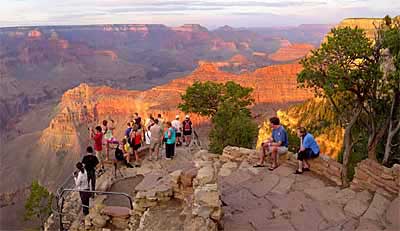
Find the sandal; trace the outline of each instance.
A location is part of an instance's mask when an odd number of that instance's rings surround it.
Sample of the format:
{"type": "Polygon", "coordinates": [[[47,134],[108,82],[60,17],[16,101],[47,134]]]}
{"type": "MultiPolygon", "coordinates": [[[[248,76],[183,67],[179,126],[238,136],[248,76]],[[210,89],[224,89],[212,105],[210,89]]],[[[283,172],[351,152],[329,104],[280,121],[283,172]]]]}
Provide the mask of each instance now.
{"type": "Polygon", "coordinates": [[[295,170],[297,171],[293,174],[303,174],[303,171],[295,170]]]}
{"type": "Polygon", "coordinates": [[[267,169],[271,171],[272,171],[278,167],[279,166],[272,166],[267,169]]]}
{"type": "Polygon", "coordinates": [[[267,167],[265,165],[257,164],[252,167],[256,168],[261,167],[267,167]]]}

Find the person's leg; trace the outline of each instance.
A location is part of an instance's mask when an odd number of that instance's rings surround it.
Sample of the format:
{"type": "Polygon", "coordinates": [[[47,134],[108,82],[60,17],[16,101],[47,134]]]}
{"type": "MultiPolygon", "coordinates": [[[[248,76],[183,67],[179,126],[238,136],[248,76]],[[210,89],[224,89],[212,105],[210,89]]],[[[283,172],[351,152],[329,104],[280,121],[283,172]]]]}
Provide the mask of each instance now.
{"type": "Polygon", "coordinates": [[[260,152],[259,161],[260,162],[253,167],[259,167],[264,166],[265,160],[266,151],[267,147],[266,145],[262,144],[261,149],[262,147],[262,152],[260,152]]]}
{"type": "Polygon", "coordinates": [[[276,147],[272,147],[271,152],[271,158],[272,164],[271,168],[274,169],[278,166],[277,159],[278,152],[278,148],[276,147]]]}
{"type": "Polygon", "coordinates": [[[167,144],[166,142],[166,158],[169,159],[171,158],[171,153],[172,149],[171,148],[171,144],[167,144]]]}
{"type": "Polygon", "coordinates": [[[305,152],[303,151],[299,151],[297,156],[298,162],[298,168],[295,173],[296,174],[302,174],[303,172],[303,162],[305,158],[305,152]]]}
{"type": "Polygon", "coordinates": [[[89,214],[89,204],[90,194],[91,193],[82,191],[78,193],[80,193],[80,194],[82,205],[82,209],[84,216],[85,216],[89,214]]]}
{"type": "Polygon", "coordinates": [[[158,142],[154,144],[155,154],[155,158],[157,161],[160,157],[159,156],[160,142],[159,144],[158,142]]]}
{"type": "Polygon", "coordinates": [[[109,147],[109,142],[107,139],[106,144],[106,155],[105,160],[108,161],[109,159],[109,149],[110,145],[109,147]]]}
{"type": "Polygon", "coordinates": [[[152,141],[150,141],[149,154],[149,155],[148,159],[151,160],[152,160],[152,159],[154,152],[154,142],[152,141]]]}
{"type": "Polygon", "coordinates": [[[175,146],[176,144],[175,143],[171,145],[172,150],[171,153],[171,157],[172,159],[175,155],[175,146]]]}

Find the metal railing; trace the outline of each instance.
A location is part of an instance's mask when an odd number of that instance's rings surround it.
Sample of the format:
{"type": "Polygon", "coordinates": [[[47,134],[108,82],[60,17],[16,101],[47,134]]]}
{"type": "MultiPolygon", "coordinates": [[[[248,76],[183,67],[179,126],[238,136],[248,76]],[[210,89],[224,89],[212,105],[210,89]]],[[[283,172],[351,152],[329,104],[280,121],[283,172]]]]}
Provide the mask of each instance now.
{"type": "Polygon", "coordinates": [[[132,198],[129,194],[120,192],[113,192],[101,191],[85,190],[81,190],[68,188],[64,188],[60,190],[62,191],[57,190],[56,201],[57,199],[57,212],[56,212],[59,218],[59,222],[60,230],[64,231],[63,223],[62,219],[63,215],[62,210],[63,212],[64,203],[65,199],[64,194],[70,192],[82,192],[95,193],[98,195],[115,195],[124,196],[128,198],[131,211],[133,209],[132,198]]]}

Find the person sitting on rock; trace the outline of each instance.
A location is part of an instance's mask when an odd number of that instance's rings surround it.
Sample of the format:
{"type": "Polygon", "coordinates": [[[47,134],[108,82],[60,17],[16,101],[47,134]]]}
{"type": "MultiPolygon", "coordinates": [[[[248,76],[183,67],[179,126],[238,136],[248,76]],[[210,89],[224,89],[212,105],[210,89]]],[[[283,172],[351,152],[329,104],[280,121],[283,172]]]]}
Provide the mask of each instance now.
{"type": "Polygon", "coordinates": [[[320,150],[319,146],[312,135],[309,133],[307,131],[304,127],[300,127],[298,128],[297,129],[297,134],[300,139],[300,148],[297,154],[298,164],[298,168],[295,173],[296,174],[301,174],[305,171],[309,171],[310,170],[310,166],[307,160],[311,158],[315,158],[319,156],[320,150]]]}
{"type": "Polygon", "coordinates": [[[271,165],[269,168],[271,171],[278,167],[278,155],[282,155],[288,151],[288,136],[286,131],[283,126],[280,125],[280,121],[278,117],[271,117],[269,120],[269,124],[272,130],[272,136],[261,144],[262,148],[262,152],[260,155],[260,160],[258,164],[253,167],[265,167],[265,165],[264,165],[266,153],[270,153],[271,157],[271,165]]]}
{"type": "Polygon", "coordinates": [[[133,167],[130,163],[130,156],[132,153],[132,148],[131,148],[129,143],[128,143],[126,138],[123,138],[121,143],[122,147],[123,154],[125,159],[125,164],[128,168],[132,168],[133,167]]]}

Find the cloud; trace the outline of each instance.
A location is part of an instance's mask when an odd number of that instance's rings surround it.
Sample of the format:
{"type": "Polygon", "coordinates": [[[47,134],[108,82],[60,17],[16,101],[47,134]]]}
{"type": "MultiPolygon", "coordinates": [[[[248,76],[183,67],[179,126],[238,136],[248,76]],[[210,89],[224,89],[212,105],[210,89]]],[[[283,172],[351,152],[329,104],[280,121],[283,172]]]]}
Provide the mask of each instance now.
{"type": "Polygon", "coordinates": [[[194,22],[212,26],[229,24],[233,26],[266,26],[279,24],[284,25],[294,25],[302,23],[333,23],[338,22],[345,17],[381,17],[388,14],[393,16],[400,11],[400,1],[396,0],[284,0],[166,0],[68,0],[64,1],[44,0],[0,0],[0,26],[21,25],[87,24],[106,23],[167,23],[175,25],[194,22]]]}

